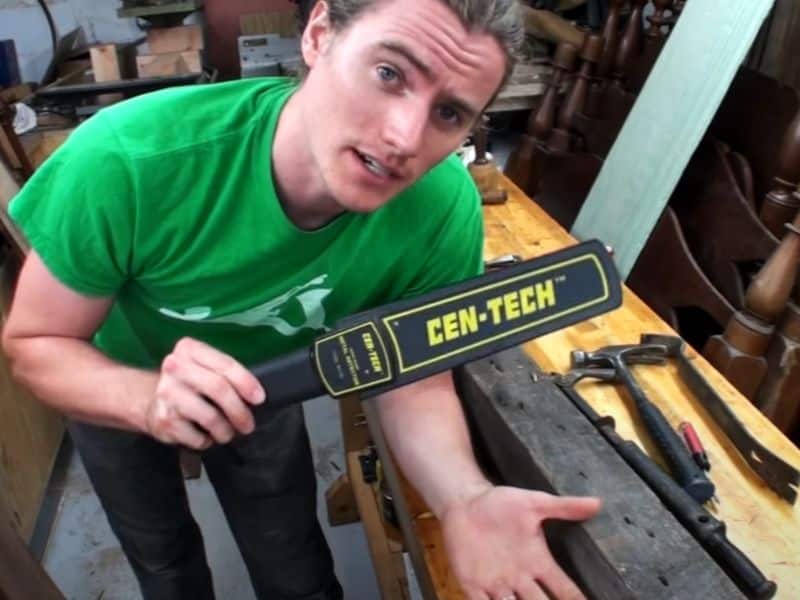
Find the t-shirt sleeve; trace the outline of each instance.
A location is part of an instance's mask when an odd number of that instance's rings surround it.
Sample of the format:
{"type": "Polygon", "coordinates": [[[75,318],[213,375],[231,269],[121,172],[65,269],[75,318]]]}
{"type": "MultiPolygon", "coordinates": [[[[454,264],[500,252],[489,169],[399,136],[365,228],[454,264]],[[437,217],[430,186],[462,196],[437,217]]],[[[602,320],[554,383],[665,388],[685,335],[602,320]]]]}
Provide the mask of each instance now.
{"type": "Polygon", "coordinates": [[[75,291],[89,296],[111,296],[118,290],[128,277],[131,258],[131,243],[135,220],[135,192],[128,161],[113,131],[100,112],[74,131],[66,141],[36,172],[10,204],[8,212],[25,234],[32,246],[55,277],[75,291]]]}
{"type": "MultiPolygon", "coordinates": [[[[450,185],[448,191],[453,196],[448,211],[443,215],[437,233],[430,241],[430,250],[415,279],[402,297],[411,297],[482,274],[483,270],[483,250],[484,240],[483,221],[480,196],[469,174],[462,166],[458,165],[458,177],[449,179],[450,185]],[[456,185],[451,185],[455,179],[456,185]]],[[[433,193],[432,198],[438,197],[433,193]]]]}

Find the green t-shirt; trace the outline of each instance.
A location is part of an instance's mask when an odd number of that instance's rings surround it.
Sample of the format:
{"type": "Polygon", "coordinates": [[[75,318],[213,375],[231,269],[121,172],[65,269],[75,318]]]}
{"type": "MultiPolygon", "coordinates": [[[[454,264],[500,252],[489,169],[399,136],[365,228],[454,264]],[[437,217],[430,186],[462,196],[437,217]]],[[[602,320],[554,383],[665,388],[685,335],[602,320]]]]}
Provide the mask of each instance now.
{"type": "Polygon", "coordinates": [[[115,296],[114,308],[94,338],[95,346],[116,360],[141,367],[155,368],[181,337],[190,336],[207,342],[248,365],[303,346],[344,316],[480,274],[483,236],[479,197],[466,170],[454,156],[445,160],[385,206],[371,214],[345,213],[317,231],[301,231],[285,216],[272,181],[271,149],[279,113],[297,86],[287,79],[250,79],[228,83],[171,89],[143,96],[105,109],[80,126],[31,179],[10,205],[10,212],[52,273],[71,289],[89,296],[115,296]]]}

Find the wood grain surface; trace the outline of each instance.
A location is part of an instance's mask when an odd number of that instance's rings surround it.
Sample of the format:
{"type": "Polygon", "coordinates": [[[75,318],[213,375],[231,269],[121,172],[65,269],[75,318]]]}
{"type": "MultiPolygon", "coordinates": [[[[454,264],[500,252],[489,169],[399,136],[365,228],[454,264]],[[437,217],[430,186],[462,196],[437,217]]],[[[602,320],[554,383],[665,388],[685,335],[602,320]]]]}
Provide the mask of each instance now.
{"type": "MultiPolygon", "coordinates": [[[[683,420],[691,421],[705,445],[712,465],[710,476],[717,487],[718,505],[707,505],[714,515],[727,523],[729,539],[751,558],[766,576],[778,584],[777,598],[800,599],[800,507],[791,506],[766,487],[750,469],[724,434],[699,404],[692,398],[673,365],[635,367],[635,373],[645,391],[675,427],[683,420]]],[[[591,350],[608,344],[637,343],[641,333],[658,332],[673,333],[671,329],[633,293],[625,289],[623,307],[610,313],[536,339],[522,347],[545,371],[565,371],[569,369],[569,352],[577,348],[591,350]]],[[[453,600],[464,598],[449,568],[438,523],[419,496],[395,468],[382,439],[377,444],[393,487],[401,490],[399,502],[404,509],[401,519],[407,543],[426,597],[453,600]]],[[[517,253],[528,259],[574,243],[570,235],[506,178],[510,201],[503,205],[484,207],[487,259],[507,253],[517,253]]],[[[709,380],[724,396],[733,410],[755,436],[786,461],[800,468],[800,451],[700,356],[695,362],[709,380]]],[[[653,458],[658,456],[640,425],[633,422],[634,407],[626,395],[613,385],[585,382],[577,388],[599,413],[614,416],[621,437],[637,441],[653,458]]],[[[381,437],[374,414],[368,409],[370,427],[376,437],[381,437]]]]}

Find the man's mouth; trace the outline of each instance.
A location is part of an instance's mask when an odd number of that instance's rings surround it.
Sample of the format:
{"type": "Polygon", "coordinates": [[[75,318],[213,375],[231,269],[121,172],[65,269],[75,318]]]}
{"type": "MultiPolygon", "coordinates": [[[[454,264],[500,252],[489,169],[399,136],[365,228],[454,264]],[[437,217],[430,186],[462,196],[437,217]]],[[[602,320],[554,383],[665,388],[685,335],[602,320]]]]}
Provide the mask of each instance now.
{"type": "Polygon", "coordinates": [[[399,176],[396,173],[371,156],[355,150],[357,155],[369,171],[375,175],[382,178],[394,178],[399,176]]]}

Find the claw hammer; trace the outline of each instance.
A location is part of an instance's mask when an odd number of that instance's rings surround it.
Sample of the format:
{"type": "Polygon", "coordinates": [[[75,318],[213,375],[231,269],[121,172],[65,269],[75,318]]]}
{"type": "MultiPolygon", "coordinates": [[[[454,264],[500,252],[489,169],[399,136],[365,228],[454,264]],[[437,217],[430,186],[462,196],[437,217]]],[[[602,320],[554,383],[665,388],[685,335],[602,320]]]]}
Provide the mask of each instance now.
{"type": "Polygon", "coordinates": [[[665,458],[678,484],[693,498],[702,505],[714,496],[714,485],[692,459],[683,442],[658,407],[649,400],[629,369],[629,364],[664,364],[668,352],[665,346],[657,344],[637,344],[607,346],[594,351],[573,350],[571,354],[571,367],[576,368],[608,368],[613,369],[615,376],[614,380],[623,384],[630,394],[636,406],[637,411],[649,434],[665,458]]]}

